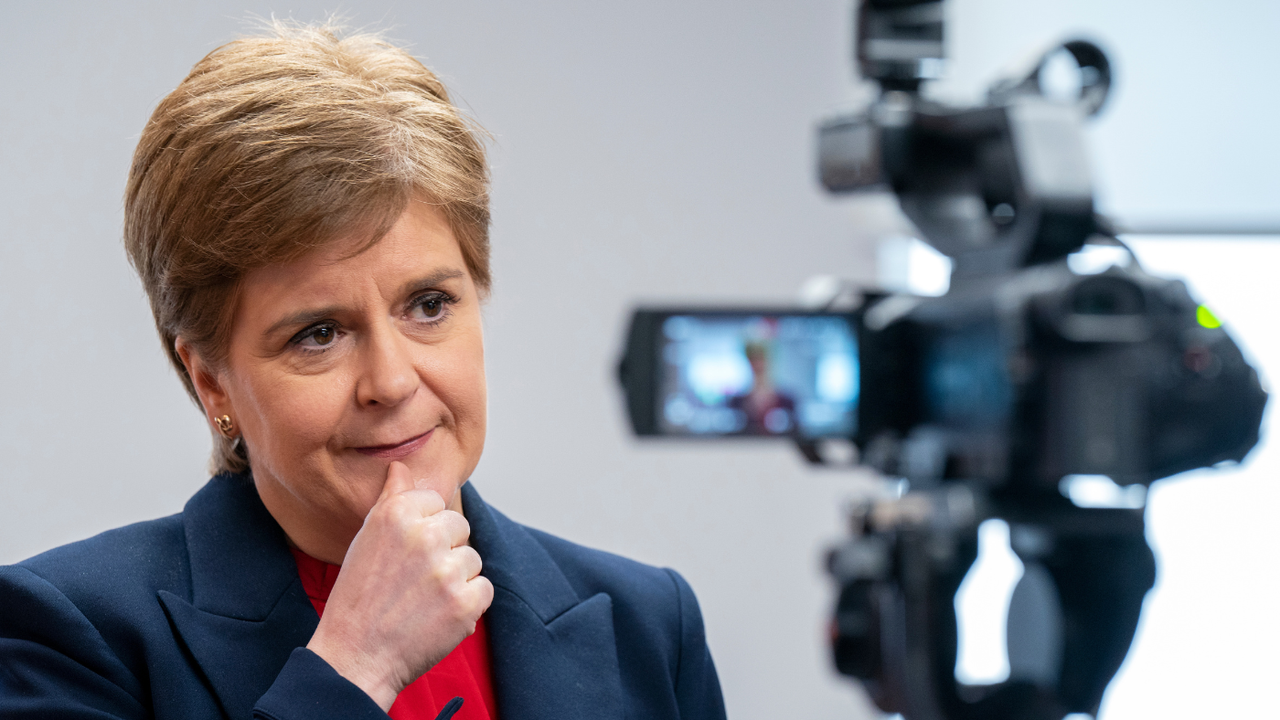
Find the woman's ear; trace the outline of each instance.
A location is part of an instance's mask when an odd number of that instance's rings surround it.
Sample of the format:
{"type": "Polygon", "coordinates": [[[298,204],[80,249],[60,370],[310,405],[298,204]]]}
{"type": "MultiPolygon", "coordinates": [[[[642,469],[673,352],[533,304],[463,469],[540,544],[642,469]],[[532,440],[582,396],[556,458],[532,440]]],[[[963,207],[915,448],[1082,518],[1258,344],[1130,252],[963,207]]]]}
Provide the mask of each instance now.
{"type": "Polygon", "coordinates": [[[202,405],[210,421],[224,415],[232,415],[231,403],[218,375],[210,364],[186,342],[180,335],[175,341],[175,350],[184,365],[202,405]]]}

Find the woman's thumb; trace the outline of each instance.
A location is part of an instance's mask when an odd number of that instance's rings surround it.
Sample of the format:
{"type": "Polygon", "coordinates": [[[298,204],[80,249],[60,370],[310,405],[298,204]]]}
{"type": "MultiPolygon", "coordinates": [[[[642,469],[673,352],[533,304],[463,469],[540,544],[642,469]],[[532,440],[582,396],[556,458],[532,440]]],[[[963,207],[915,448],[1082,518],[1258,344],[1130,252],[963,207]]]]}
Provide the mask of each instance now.
{"type": "Polygon", "coordinates": [[[415,489],[415,485],[409,468],[403,463],[397,461],[391,463],[388,468],[386,480],[381,494],[379,498],[379,502],[391,495],[415,489]]]}

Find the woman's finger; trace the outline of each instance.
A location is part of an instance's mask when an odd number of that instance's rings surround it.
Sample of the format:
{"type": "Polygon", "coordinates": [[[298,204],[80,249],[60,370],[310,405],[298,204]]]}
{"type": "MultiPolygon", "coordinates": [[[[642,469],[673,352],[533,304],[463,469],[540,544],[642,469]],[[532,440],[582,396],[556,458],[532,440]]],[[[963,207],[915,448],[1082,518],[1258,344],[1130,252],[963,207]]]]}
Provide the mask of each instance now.
{"type": "Polygon", "coordinates": [[[483,566],[482,560],[479,554],[472,548],[468,546],[454,548],[460,566],[463,571],[463,576],[469,581],[478,576],[482,570],[483,566]]]}
{"type": "Polygon", "coordinates": [[[441,495],[433,489],[409,489],[398,494],[399,498],[413,508],[420,518],[430,518],[445,510],[447,506],[441,495]]]}
{"type": "Polygon", "coordinates": [[[450,548],[457,548],[468,544],[470,532],[469,522],[459,513],[449,510],[442,510],[433,518],[434,522],[440,523],[450,541],[450,548]]]}
{"type": "Polygon", "coordinates": [[[468,585],[474,589],[480,596],[480,614],[485,613],[493,602],[495,590],[490,580],[482,575],[477,575],[468,581],[468,585]]]}

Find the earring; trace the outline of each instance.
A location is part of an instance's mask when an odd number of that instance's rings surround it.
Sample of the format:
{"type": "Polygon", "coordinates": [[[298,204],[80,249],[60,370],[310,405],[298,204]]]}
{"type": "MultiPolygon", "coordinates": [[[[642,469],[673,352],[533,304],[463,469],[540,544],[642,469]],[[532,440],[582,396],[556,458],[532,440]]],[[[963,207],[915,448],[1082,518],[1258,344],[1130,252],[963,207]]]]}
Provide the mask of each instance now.
{"type": "Polygon", "coordinates": [[[234,424],[229,415],[223,415],[213,419],[213,421],[222,435],[229,439],[235,439],[234,428],[234,424]]]}

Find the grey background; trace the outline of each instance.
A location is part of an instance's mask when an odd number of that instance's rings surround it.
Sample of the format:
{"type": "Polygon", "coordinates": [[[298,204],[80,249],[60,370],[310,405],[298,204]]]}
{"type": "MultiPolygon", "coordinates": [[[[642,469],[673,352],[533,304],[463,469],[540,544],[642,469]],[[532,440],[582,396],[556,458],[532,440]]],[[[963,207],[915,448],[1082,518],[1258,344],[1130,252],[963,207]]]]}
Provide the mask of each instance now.
{"type": "MultiPolygon", "coordinates": [[[[832,0],[605,3],[574,0],[384,2],[346,6],[353,27],[385,29],[440,73],[458,98],[493,134],[495,293],[486,311],[490,409],[489,446],[473,479],[489,501],[520,520],[577,541],[680,570],[698,591],[731,717],[868,717],[871,711],[859,690],[830,671],[824,637],[832,590],[820,572],[820,549],[841,533],[842,502],[872,482],[866,474],[807,469],[788,447],[764,444],[639,443],[628,435],[612,373],[628,307],[640,300],[784,302],[812,274],[833,273],[868,283],[874,278],[874,240],[904,228],[882,200],[827,199],[813,182],[812,130],[815,119],[866,96],[849,69],[849,2],[832,0]]],[[[7,562],[122,524],[176,512],[205,479],[208,433],[161,355],[142,292],[120,249],[121,198],[131,150],[151,109],[205,52],[251,28],[251,15],[320,19],[335,6],[326,2],[0,2],[0,294],[5,342],[0,358],[0,561],[7,562]]],[[[1277,11],[1265,2],[1068,3],[958,0],[953,77],[938,93],[971,98],[1001,63],[1032,45],[1084,27],[1111,44],[1122,79],[1109,114],[1094,132],[1106,207],[1145,217],[1273,217],[1277,181],[1263,172],[1280,154],[1268,134],[1276,100],[1252,84],[1275,76],[1277,11]]]]}

